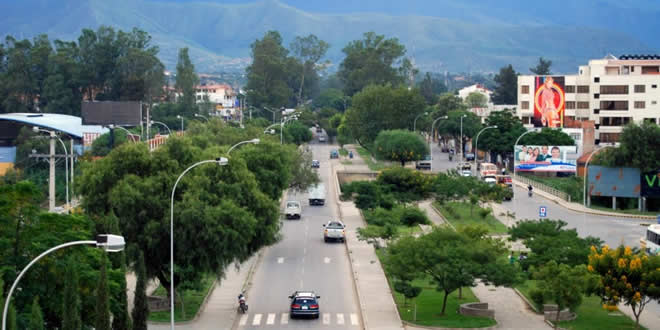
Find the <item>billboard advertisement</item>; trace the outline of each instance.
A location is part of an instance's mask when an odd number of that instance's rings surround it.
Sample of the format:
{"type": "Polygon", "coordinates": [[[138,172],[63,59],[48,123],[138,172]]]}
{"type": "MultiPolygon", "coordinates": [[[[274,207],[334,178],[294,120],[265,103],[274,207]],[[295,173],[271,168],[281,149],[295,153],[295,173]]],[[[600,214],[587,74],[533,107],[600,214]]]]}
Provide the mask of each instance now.
{"type": "Polygon", "coordinates": [[[640,196],[640,173],[639,169],[633,168],[613,168],[593,165],[589,165],[588,174],[587,195],[592,196],[620,197],[637,198],[640,196]]]}
{"type": "Polygon", "coordinates": [[[527,172],[565,172],[576,173],[577,150],[577,146],[562,146],[540,145],[517,145],[515,148],[515,167],[516,171],[527,172]]]}
{"type": "Polygon", "coordinates": [[[96,101],[90,102],[86,101],[82,103],[81,109],[82,125],[109,125],[111,124],[121,126],[141,126],[142,110],[142,104],[138,101],[96,101]]]}
{"type": "Polygon", "coordinates": [[[651,172],[643,173],[640,178],[641,188],[641,195],[647,197],[660,197],[660,169],[651,172]]]}
{"type": "Polygon", "coordinates": [[[565,78],[562,76],[536,76],[535,79],[534,115],[532,120],[535,127],[550,127],[552,128],[563,127],[565,104],[565,78]]]}

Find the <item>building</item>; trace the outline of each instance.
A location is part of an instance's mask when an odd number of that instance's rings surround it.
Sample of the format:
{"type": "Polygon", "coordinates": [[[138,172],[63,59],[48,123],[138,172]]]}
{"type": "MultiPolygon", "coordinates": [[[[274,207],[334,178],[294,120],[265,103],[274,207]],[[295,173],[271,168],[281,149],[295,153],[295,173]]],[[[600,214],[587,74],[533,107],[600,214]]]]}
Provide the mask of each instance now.
{"type": "Polygon", "coordinates": [[[568,122],[590,120],[595,123],[595,138],[597,143],[617,143],[625,125],[632,121],[638,123],[643,121],[660,122],[660,107],[657,103],[660,99],[660,55],[624,55],[618,58],[609,55],[602,59],[589,60],[588,65],[580,66],[577,75],[554,75],[550,77],[529,75],[518,76],[518,96],[517,115],[526,127],[565,127],[568,122]]]}
{"type": "Polygon", "coordinates": [[[196,95],[196,102],[199,104],[206,102],[210,102],[213,106],[209,109],[209,114],[221,116],[228,120],[232,119],[236,120],[241,116],[237,106],[237,96],[230,85],[222,84],[211,84],[209,85],[200,85],[195,87],[196,95]]]}
{"type": "Polygon", "coordinates": [[[485,123],[485,119],[489,116],[491,112],[495,111],[512,110],[515,114],[516,105],[497,105],[493,104],[491,100],[491,96],[493,92],[484,86],[480,84],[476,84],[463,88],[458,91],[458,95],[464,103],[468,96],[473,93],[480,93],[486,97],[486,103],[485,107],[474,107],[467,110],[482,118],[480,122],[485,123]]]}
{"type": "Polygon", "coordinates": [[[476,92],[481,94],[485,96],[487,101],[487,104],[491,104],[491,99],[492,91],[491,91],[484,86],[480,84],[473,84],[475,85],[468,86],[459,90],[458,95],[464,102],[468,96],[472,93],[476,92]]]}

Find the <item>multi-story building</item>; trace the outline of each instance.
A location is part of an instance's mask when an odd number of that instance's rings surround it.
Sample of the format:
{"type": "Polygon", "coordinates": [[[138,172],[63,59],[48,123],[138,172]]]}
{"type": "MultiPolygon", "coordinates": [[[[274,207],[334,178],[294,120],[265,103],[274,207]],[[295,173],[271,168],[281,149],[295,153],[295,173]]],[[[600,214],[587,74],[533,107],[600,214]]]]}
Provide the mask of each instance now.
{"type": "Polygon", "coordinates": [[[588,65],[580,66],[578,74],[572,75],[552,75],[551,88],[546,83],[549,79],[543,76],[525,75],[518,76],[518,96],[517,115],[527,127],[537,126],[562,127],[568,122],[591,120],[595,122],[595,138],[601,142],[614,143],[618,141],[624,126],[632,121],[638,123],[645,121],[660,123],[660,88],[660,55],[625,55],[618,58],[609,55],[602,59],[590,60],[588,65]]]}
{"type": "Polygon", "coordinates": [[[214,84],[210,85],[201,85],[195,87],[196,95],[196,101],[198,104],[208,102],[213,106],[213,109],[209,109],[211,114],[213,114],[224,117],[227,119],[238,119],[240,114],[236,106],[236,95],[231,86],[223,84],[214,84]]]}

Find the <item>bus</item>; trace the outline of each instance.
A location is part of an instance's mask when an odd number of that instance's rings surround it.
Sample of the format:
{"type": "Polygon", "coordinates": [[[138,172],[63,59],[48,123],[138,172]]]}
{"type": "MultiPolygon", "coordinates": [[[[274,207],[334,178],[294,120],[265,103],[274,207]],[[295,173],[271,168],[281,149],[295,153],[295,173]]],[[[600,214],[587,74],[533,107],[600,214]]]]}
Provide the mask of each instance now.
{"type": "Polygon", "coordinates": [[[656,255],[660,253],[660,224],[652,224],[647,227],[646,236],[640,239],[641,248],[651,255],[656,255]]]}
{"type": "Polygon", "coordinates": [[[496,165],[491,163],[480,163],[479,177],[483,180],[488,177],[493,178],[498,174],[498,170],[496,165]]]}

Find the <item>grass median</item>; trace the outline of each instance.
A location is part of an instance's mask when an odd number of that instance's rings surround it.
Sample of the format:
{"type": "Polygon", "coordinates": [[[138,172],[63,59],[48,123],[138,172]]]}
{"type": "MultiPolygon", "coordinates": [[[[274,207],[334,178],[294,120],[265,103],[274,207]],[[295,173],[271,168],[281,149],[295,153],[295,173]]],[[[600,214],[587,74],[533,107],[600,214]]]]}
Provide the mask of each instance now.
{"type": "Polygon", "coordinates": [[[356,150],[360,156],[365,162],[368,166],[370,170],[375,171],[379,171],[384,169],[388,167],[388,165],[381,162],[374,161],[374,160],[371,155],[370,152],[362,147],[356,147],[356,150]]]}
{"type": "Polygon", "coordinates": [[[507,234],[507,227],[499,221],[492,215],[492,210],[489,214],[487,210],[475,205],[473,211],[471,212],[472,204],[465,202],[448,202],[443,205],[437,202],[434,202],[434,206],[441,212],[443,217],[453,226],[457,229],[462,226],[473,225],[478,225],[485,226],[490,234],[507,234]]]}
{"type": "MultiPolygon", "coordinates": [[[[180,300],[175,300],[175,322],[189,321],[195,318],[204,300],[212,288],[215,282],[215,276],[211,275],[206,275],[202,280],[198,289],[187,290],[183,290],[179,293],[183,295],[183,305],[185,309],[185,318],[182,312],[180,300]]],[[[151,312],[149,314],[149,321],[162,322],[170,322],[170,310],[165,311],[151,312]]],[[[167,297],[167,293],[164,287],[161,284],[154,292],[152,296],[167,297]]]]}

